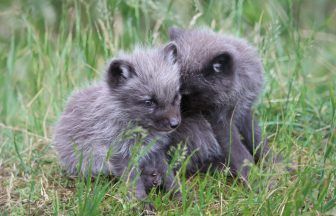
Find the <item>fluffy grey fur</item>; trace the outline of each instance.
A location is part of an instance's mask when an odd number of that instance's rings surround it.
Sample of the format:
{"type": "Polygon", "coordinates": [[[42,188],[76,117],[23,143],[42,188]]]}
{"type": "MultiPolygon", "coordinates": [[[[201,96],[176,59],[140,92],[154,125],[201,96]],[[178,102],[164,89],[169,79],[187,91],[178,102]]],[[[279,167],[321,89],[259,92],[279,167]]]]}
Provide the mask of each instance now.
{"type": "Polygon", "coordinates": [[[169,167],[167,161],[166,155],[164,151],[160,151],[160,152],[149,153],[145,160],[143,160],[140,166],[141,174],[141,178],[143,182],[146,192],[148,193],[152,188],[157,187],[162,187],[167,191],[172,191],[176,192],[175,196],[176,195],[180,196],[180,192],[177,189],[177,185],[175,181],[174,183],[174,176],[172,171],[169,167]]]}
{"type": "MultiPolygon", "coordinates": [[[[146,135],[143,139],[143,148],[150,147],[149,152],[156,152],[163,151],[169,142],[168,134],[178,126],[181,120],[180,115],[180,96],[179,92],[180,84],[179,68],[176,62],[176,46],[173,42],[162,48],[156,49],[137,48],[132,54],[122,54],[112,61],[107,68],[105,81],[93,86],[76,92],[70,97],[65,110],[55,128],[53,143],[62,165],[70,174],[95,175],[102,173],[107,175],[124,176],[133,180],[139,175],[139,167],[131,167],[130,172],[125,174],[125,170],[129,167],[132,156],[132,148],[137,140],[136,136],[125,136],[125,131],[139,126],[145,129],[146,135]],[[148,145],[154,141],[155,145],[148,145]]],[[[147,197],[140,177],[136,184],[136,197],[142,199],[147,197]]],[[[139,158],[140,165],[145,156],[139,158]]]]}
{"type": "Polygon", "coordinates": [[[218,34],[206,29],[199,29],[187,30],[172,28],[170,32],[170,38],[178,45],[178,61],[181,67],[182,85],[182,116],[183,122],[176,134],[177,141],[188,139],[187,145],[190,152],[197,150],[194,157],[198,162],[192,164],[190,169],[196,169],[195,165],[203,165],[203,161],[209,161],[213,164],[212,160],[226,162],[236,175],[240,171],[242,178],[247,179],[249,169],[244,165],[245,161],[253,163],[253,156],[257,160],[269,150],[266,142],[262,146],[260,129],[255,119],[252,115],[251,108],[261,91],[263,83],[263,69],[261,61],[255,49],[244,40],[237,38],[218,34]],[[202,139],[191,131],[207,131],[202,139]],[[190,133],[184,133],[184,125],[189,125],[190,133]],[[206,153],[204,157],[204,152],[211,152],[211,157],[206,153]],[[241,134],[244,139],[243,143],[240,138],[241,134]],[[217,145],[221,146],[219,151],[217,145]]]}
{"type": "Polygon", "coordinates": [[[213,130],[209,122],[205,119],[203,115],[192,112],[182,111],[182,120],[181,124],[177,130],[173,132],[171,137],[173,144],[187,144],[187,152],[188,160],[187,167],[186,171],[188,176],[189,176],[199,171],[207,171],[209,164],[213,166],[219,162],[221,162],[222,154],[222,150],[216,138],[213,130]]]}

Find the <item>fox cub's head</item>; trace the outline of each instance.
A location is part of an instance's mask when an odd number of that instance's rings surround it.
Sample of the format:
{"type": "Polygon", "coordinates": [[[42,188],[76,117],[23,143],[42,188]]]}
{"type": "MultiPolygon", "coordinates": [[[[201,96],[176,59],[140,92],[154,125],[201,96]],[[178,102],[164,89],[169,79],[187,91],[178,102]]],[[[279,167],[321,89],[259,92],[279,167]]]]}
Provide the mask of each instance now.
{"type": "Polygon", "coordinates": [[[139,125],[150,131],[169,132],[178,127],[181,121],[180,108],[180,103],[181,97],[179,92],[180,84],[180,79],[179,68],[176,60],[177,50],[175,43],[171,42],[162,48],[156,49],[137,48],[131,55],[122,55],[118,58],[111,61],[107,70],[107,83],[116,102],[122,110],[124,117],[134,121],[139,125]]]}
{"type": "Polygon", "coordinates": [[[229,36],[219,34],[207,29],[192,29],[188,30],[173,28],[170,31],[170,39],[177,44],[178,56],[177,60],[181,68],[182,88],[182,92],[186,97],[183,99],[189,99],[193,106],[205,109],[210,106],[213,107],[219,107],[223,106],[230,107],[234,107],[238,102],[248,106],[253,102],[261,90],[263,79],[263,68],[259,57],[255,49],[244,40],[229,36]]]}

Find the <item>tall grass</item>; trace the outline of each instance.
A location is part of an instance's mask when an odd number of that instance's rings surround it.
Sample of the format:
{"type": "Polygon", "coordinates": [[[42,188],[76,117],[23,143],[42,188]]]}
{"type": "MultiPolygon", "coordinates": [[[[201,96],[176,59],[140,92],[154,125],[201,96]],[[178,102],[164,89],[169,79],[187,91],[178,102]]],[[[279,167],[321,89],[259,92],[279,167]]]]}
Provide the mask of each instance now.
{"type": "Polygon", "coordinates": [[[264,92],[256,111],[262,123],[262,127],[274,150],[283,154],[286,161],[294,161],[299,165],[296,174],[290,174],[274,167],[262,166],[252,168],[250,188],[242,186],[239,182],[228,178],[225,172],[195,176],[190,179],[180,178],[183,190],[183,201],[179,204],[164,193],[152,193],[150,197],[160,215],[228,215],[261,215],[336,214],[336,192],[335,188],[336,156],[335,128],[336,90],[336,37],[335,33],[336,3],[331,0],[284,1],[268,0],[206,1],[192,0],[151,1],[129,0],[125,1],[109,0],[90,1],[78,0],[59,1],[43,0],[16,1],[2,0],[0,4],[0,191],[0,213],[16,215],[51,215],[76,214],[85,215],[108,214],[114,215],[137,214],[139,203],[130,203],[122,194],[125,184],[102,178],[94,182],[67,178],[60,168],[51,145],[52,127],[63,109],[67,97],[75,88],[80,88],[101,77],[105,62],[121,49],[130,50],[138,43],[156,45],[168,41],[167,29],[172,26],[190,27],[197,26],[208,26],[217,31],[246,38],[258,48],[265,67],[266,84],[264,92]],[[268,187],[276,179],[276,186],[268,187]]]}

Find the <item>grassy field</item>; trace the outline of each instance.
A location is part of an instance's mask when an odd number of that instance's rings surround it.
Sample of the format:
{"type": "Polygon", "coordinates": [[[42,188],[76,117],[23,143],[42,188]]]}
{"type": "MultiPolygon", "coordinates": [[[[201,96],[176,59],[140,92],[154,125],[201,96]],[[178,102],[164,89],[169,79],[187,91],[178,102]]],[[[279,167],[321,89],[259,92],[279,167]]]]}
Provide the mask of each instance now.
{"type": "Polygon", "coordinates": [[[170,1],[106,0],[93,1],[75,0],[62,1],[58,0],[1,0],[0,7],[0,215],[94,215],[105,214],[116,215],[139,214],[140,204],[127,201],[123,195],[126,187],[121,183],[103,177],[93,182],[67,178],[60,168],[51,145],[52,127],[64,107],[64,103],[72,90],[88,85],[92,81],[101,77],[105,62],[121,49],[131,50],[138,43],[156,45],[168,41],[167,29],[172,26],[188,27],[199,26],[208,26],[218,31],[246,38],[259,49],[265,67],[266,85],[256,110],[264,130],[274,150],[283,154],[286,162],[293,161],[298,164],[297,173],[291,174],[271,166],[253,167],[251,175],[251,188],[245,187],[223,173],[199,175],[187,180],[182,177],[183,201],[179,204],[163,193],[151,194],[150,198],[156,207],[158,215],[307,215],[336,215],[336,111],[336,2],[332,0],[297,0],[246,0],[228,1],[174,0],[170,1]],[[276,185],[269,189],[269,184],[275,180],[276,185]]]}

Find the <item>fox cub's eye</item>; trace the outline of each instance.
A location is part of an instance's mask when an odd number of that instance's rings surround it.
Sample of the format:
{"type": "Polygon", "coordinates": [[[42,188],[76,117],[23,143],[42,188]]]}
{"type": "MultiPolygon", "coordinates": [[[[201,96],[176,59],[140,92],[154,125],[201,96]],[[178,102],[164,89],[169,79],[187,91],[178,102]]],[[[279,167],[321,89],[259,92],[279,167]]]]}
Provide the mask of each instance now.
{"type": "Polygon", "coordinates": [[[181,100],[180,94],[176,94],[173,100],[173,103],[171,104],[179,104],[180,102],[180,98],[181,100]]]}
{"type": "Polygon", "coordinates": [[[152,100],[145,100],[144,102],[145,106],[150,107],[154,106],[155,104],[156,103],[152,100]]]}

